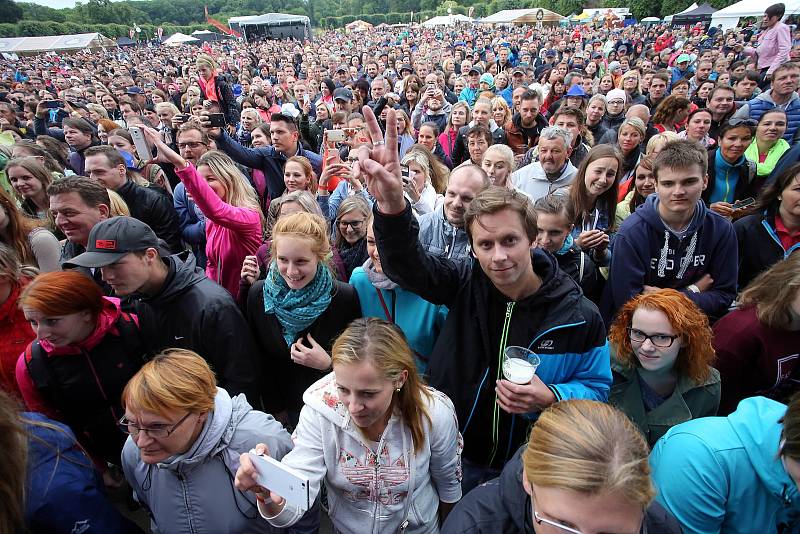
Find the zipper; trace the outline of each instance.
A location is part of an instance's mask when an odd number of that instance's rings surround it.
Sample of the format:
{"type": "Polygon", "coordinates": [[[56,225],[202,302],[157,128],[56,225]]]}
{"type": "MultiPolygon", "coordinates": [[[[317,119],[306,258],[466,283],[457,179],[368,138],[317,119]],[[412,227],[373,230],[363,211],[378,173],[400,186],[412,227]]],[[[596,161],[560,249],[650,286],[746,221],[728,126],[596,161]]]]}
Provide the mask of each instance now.
{"type": "Polygon", "coordinates": [[[191,511],[187,493],[185,478],[182,474],[179,469],[176,470],[176,474],[181,484],[182,493],[184,498],[184,503],[187,513],[188,527],[189,525],[190,532],[195,533],[196,531],[193,524],[191,511]]]}
{"type": "MultiPolygon", "coordinates": [[[[499,380],[502,372],[502,365],[504,353],[507,343],[511,320],[515,303],[515,301],[509,301],[506,305],[506,312],[502,330],[498,355],[498,361],[496,379],[499,380]]],[[[493,409],[492,432],[492,448],[488,463],[490,466],[495,457],[499,443],[499,429],[500,409],[497,400],[497,393],[495,393],[495,401],[493,409]]]]}

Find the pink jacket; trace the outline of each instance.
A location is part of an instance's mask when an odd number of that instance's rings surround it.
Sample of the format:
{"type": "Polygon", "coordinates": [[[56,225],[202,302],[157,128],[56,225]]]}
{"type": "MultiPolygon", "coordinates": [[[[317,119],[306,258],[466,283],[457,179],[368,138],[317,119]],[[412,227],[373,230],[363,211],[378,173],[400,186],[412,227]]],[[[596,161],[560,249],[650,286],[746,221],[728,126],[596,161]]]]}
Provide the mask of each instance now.
{"type": "Polygon", "coordinates": [[[757,48],[758,56],[758,69],[768,68],[767,74],[771,74],[779,65],[789,61],[789,55],[792,45],[791,29],[785,24],[779,21],[775,26],[763,32],[759,38],[759,44],[757,48]]]}
{"type": "Polygon", "coordinates": [[[207,219],[206,228],[206,253],[208,259],[206,269],[207,276],[221,285],[235,297],[238,291],[241,268],[245,256],[254,255],[263,241],[260,214],[256,209],[232,206],[224,202],[198,173],[194,166],[190,163],[187,167],[176,171],[195,203],[207,219]]]}

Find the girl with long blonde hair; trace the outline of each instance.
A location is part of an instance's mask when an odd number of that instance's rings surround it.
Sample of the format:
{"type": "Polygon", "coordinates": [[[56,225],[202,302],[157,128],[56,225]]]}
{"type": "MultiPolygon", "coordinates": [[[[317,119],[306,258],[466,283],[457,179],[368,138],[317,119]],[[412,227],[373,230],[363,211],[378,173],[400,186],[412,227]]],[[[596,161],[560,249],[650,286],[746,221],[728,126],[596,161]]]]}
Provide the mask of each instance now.
{"type": "Polygon", "coordinates": [[[207,219],[206,228],[206,249],[207,259],[206,272],[208,277],[224,287],[235,297],[238,292],[241,266],[245,257],[254,254],[263,241],[265,222],[255,190],[244,177],[230,157],[219,151],[209,151],[198,160],[196,168],[164,143],[156,131],[148,128],[143,128],[146,137],[158,150],[158,161],[173,163],[176,172],[197,205],[207,219]]]}
{"type": "MultiPolygon", "coordinates": [[[[373,533],[404,532],[413,534],[438,532],[438,522],[461,497],[460,476],[460,458],[461,440],[452,403],[444,394],[426,386],[417,372],[412,353],[401,331],[393,324],[373,317],[354,320],[336,341],[332,350],[332,372],[317,381],[304,394],[305,405],[302,410],[294,449],[281,461],[310,478],[310,499],[316,498],[323,480],[328,491],[329,515],[336,531],[373,533]]],[[[302,515],[302,510],[290,505],[278,494],[258,485],[255,480],[256,471],[249,457],[243,454],[235,482],[238,489],[257,492],[261,515],[274,527],[291,527],[302,515]]],[[[256,446],[258,452],[268,454],[264,446],[256,446]]]]}

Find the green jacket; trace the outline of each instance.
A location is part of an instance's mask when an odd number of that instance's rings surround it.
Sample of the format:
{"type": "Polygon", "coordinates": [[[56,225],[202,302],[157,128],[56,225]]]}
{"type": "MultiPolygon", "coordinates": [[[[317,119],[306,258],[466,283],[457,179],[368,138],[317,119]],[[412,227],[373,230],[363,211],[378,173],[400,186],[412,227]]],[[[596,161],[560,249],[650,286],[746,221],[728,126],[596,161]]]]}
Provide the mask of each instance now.
{"type": "Polygon", "coordinates": [[[651,447],[673,426],[697,418],[716,415],[720,401],[721,385],[719,372],[711,367],[708,379],[701,384],[696,384],[687,377],[679,377],[673,395],[654,410],[647,412],[644,405],[638,376],[638,369],[630,369],[623,367],[612,355],[612,365],[613,383],[608,402],[624,412],[641,431],[651,447]]]}

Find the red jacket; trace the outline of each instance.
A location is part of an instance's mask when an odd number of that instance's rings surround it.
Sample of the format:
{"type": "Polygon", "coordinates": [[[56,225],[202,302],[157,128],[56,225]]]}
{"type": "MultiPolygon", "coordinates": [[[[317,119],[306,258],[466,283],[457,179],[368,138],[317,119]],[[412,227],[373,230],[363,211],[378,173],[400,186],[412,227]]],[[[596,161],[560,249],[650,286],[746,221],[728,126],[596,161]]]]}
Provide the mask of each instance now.
{"type": "Polygon", "coordinates": [[[30,281],[24,278],[21,285],[14,287],[5,303],[0,306],[0,388],[21,400],[22,398],[15,376],[15,371],[17,360],[28,344],[36,337],[17,302],[22,288],[30,281]]]}
{"type": "Polygon", "coordinates": [[[800,369],[795,369],[800,361],[800,331],[779,330],[768,327],[759,321],[754,307],[733,311],[718,321],[713,327],[714,337],[713,343],[717,356],[715,367],[719,370],[722,382],[722,396],[718,414],[724,416],[735,410],[739,402],[746,397],[762,395],[787,403],[789,394],[800,389],[791,379],[796,377],[800,369]]]}

